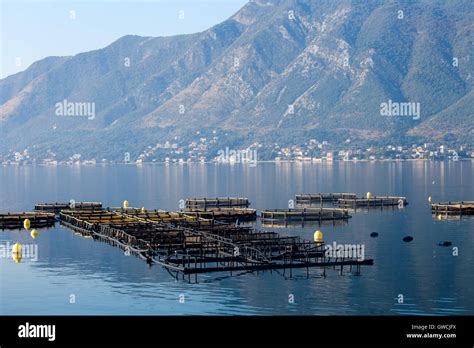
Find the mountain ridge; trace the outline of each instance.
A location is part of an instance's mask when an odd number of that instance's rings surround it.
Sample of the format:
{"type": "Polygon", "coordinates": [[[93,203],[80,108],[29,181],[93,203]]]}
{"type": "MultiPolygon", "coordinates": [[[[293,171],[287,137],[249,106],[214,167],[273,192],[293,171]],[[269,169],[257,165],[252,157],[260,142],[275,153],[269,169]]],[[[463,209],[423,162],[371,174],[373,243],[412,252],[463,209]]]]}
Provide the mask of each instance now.
{"type": "Polygon", "coordinates": [[[124,152],[139,153],[148,146],[174,138],[190,142],[198,131],[203,134],[219,131],[222,146],[245,146],[255,142],[297,143],[308,138],[324,138],[339,144],[346,139],[363,144],[397,141],[445,141],[471,144],[474,137],[473,84],[474,60],[469,56],[474,38],[474,3],[467,1],[387,1],[282,1],[251,1],[227,20],[199,33],[167,37],[124,36],[104,48],[68,57],[48,57],[33,64],[25,71],[0,80],[0,125],[3,142],[0,155],[27,148],[30,152],[44,153],[49,149],[66,158],[74,153],[110,158],[120,158],[124,152]],[[390,118],[380,115],[380,104],[387,101],[414,102],[421,104],[421,118],[417,121],[409,117],[390,118]],[[60,117],[55,114],[55,104],[64,100],[75,102],[93,102],[97,113],[93,119],[82,117],[60,117]]]}

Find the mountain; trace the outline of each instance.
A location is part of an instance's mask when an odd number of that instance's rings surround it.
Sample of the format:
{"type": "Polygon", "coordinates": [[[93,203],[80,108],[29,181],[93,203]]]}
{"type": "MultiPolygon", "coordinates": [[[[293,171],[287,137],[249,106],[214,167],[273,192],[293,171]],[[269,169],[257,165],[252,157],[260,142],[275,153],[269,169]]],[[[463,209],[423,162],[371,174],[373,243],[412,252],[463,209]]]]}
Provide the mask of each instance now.
{"type": "Polygon", "coordinates": [[[360,144],[424,141],[442,141],[471,144],[474,137],[474,60],[472,56],[474,37],[474,4],[471,0],[443,1],[285,0],[276,1],[256,0],[250,2],[226,21],[200,33],[168,37],[125,36],[105,48],[68,57],[48,57],[31,65],[27,70],[0,80],[0,119],[2,142],[0,156],[27,148],[30,153],[42,154],[50,150],[65,158],[79,152],[88,157],[118,159],[126,152],[136,155],[151,145],[176,138],[183,142],[193,140],[197,135],[220,134],[221,146],[256,142],[290,144],[314,138],[342,142],[347,139],[360,144]],[[418,104],[420,117],[381,115],[381,104],[390,102],[418,104]],[[58,115],[58,103],[93,103],[94,117],[58,115]]]}

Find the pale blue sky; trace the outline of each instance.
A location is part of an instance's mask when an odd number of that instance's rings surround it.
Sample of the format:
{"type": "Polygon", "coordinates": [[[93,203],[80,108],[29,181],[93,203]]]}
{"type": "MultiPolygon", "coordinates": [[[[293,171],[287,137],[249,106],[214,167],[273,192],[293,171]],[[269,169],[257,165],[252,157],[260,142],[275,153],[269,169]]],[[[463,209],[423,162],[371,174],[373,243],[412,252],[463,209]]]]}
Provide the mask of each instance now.
{"type": "Polygon", "coordinates": [[[202,31],[228,18],[249,0],[170,0],[122,1],[99,0],[91,1],[74,1],[0,0],[0,27],[1,31],[0,62],[0,79],[25,69],[34,62],[48,56],[73,55],[82,52],[105,47],[120,37],[129,34],[148,36],[165,36],[202,31]],[[180,19],[180,11],[184,11],[184,19],[180,19]],[[75,13],[75,19],[71,18],[75,13]]]}

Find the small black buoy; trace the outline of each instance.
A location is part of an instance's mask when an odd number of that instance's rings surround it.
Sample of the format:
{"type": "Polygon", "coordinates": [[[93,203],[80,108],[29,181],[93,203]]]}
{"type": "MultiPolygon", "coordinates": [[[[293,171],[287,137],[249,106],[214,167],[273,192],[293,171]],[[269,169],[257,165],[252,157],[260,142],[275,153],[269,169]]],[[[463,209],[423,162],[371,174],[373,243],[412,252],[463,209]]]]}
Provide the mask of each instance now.
{"type": "Polygon", "coordinates": [[[413,239],[413,237],[409,236],[407,236],[403,238],[403,241],[406,242],[411,242],[413,239]]]}
{"type": "Polygon", "coordinates": [[[451,246],[452,244],[451,242],[447,241],[442,241],[444,242],[439,242],[438,245],[441,246],[448,247],[446,246],[451,246]]]}
{"type": "Polygon", "coordinates": [[[376,232],[372,232],[370,235],[370,237],[377,237],[379,234],[376,232]]]}

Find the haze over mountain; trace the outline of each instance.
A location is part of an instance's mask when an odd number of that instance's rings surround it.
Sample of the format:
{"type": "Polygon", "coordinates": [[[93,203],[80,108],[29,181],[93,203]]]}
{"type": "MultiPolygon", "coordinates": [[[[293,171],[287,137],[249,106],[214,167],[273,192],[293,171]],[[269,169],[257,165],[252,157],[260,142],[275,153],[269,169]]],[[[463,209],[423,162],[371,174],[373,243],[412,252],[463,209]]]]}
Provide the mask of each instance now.
{"type": "Polygon", "coordinates": [[[248,3],[231,18],[201,33],[169,37],[124,36],[105,48],[68,57],[49,57],[35,63],[25,71],[0,80],[0,123],[2,139],[0,154],[28,149],[30,153],[44,153],[49,149],[65,157],[79,152],[88,157],[118,159],[126,152],[137,155],[148,146],[178,137],[183,141],[217,130],[224,142],[226,133],[230,143],[249,144],[255,141],[289,144],[313,138],[341,142],[349,138],[354,143],[386,143],[418,141],[442,141],[471,144],[474,137],[474,60],[472,56],[474,39],[474,2],[470,0],[446,1],[380,1],[290,0],[272,1],[256,0],[248,3]],[[420,117],[381,115],[381,104],[389,101],[419,103],[420,117]],[[65,101],[75,103],[94,103],[95,117],[57,115],[57,104],[65,101]]]}

